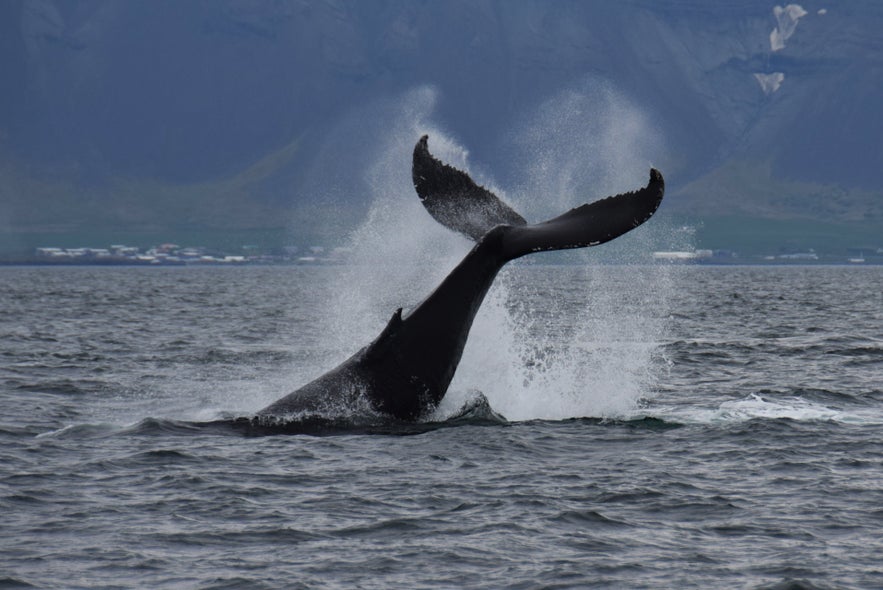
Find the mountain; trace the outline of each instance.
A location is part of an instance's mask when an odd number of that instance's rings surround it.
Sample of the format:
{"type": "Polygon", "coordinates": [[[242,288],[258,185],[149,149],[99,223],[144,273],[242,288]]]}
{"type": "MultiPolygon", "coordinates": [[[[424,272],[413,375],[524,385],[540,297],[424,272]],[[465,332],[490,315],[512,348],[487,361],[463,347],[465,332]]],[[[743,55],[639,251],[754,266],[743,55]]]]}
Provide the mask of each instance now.
{"type": "Polygon", "coordinates": [[[555,0],[346,1],[220,0],[7,0],[0,5],[0,227],[0,248],[31,247],[35,240],[72,240],[109,227],[151,238],[190,231],[312,232],[315,239],[342,231],[368,207],[371,159],[382,142],[399,141],[406,156],[416,136],[397,121],[410,117],[443,132],[475,153],[474,168],[491,171],[500,186],[553,190],[554,170],[572,170],[577,187],[591,193],[622,189],[617,179],[651,163],[665,170],[669,188],[667,212],[697,220],[739,219],[750,242],[753,220],[788,223],[800,235],[800,222],[834,224],[847,234],[855,227],[883,235],[883,193],[875,179],[883,164],[883,5],[875,0],[777,5],[759,0],[633,0],[598,2],[555,0]]]}

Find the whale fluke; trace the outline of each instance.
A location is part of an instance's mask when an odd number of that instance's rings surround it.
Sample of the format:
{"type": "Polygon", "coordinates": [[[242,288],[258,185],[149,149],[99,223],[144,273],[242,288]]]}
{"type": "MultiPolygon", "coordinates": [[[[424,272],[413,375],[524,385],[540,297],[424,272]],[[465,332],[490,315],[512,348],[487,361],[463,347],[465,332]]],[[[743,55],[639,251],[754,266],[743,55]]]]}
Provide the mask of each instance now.
{"type": "Polygon", "coordinates": [[[414,148],[412,172],[415,188],[428,212],[443,225],[477,241],[497,225],[511,225],[502,241],[502,254],[508,260],[534,252],[594,246],[611,240],[639,226],[652,216],[662,201],[664,190],[664,180],[659,170],[651,169],[648,185],[639,190],[610,197],[577,207],[555,218],[536,224],[529,224],[517,213],[490,191],[474,182],[468,174],[444,163],[433,157],[428,149],[428,136],[423,135],[414,148]]]}
{"type": "Polygon", "coordinates": [[[428,135],[423,135],[417,143],[413,152],[412,179],[416,191],[424,206],[431,216],[444,226],[477,241],[491,229],[498,225],[526,225],[525,219],[489,190],[477,184],[465,173],[441,162],[431,155],[428,149],[428,135]]]}
{"type": "Polygon", "coordinates": [[[659,170],[651,169],[648,185],[639,190],[610,197],[577,207],[557,217],[540,223],[514,227],[507,232],[503,240],[504,255],[510,260],[533,252],[587,247],[602,244],[630,231],[647,221],[659,207],[664,194],[664,180],[659,170]]]}

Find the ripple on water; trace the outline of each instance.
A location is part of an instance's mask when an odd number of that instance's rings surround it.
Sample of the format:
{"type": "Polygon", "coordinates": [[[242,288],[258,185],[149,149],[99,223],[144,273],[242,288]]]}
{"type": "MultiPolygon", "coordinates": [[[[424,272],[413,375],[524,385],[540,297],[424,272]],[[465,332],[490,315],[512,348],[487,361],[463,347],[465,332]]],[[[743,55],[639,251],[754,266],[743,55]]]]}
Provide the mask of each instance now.
{"type": "MultiPolygon", "coordinates": [[[[569,415],[567,419],[508,421],[494,413],[493,403],[447,407],[421,424],[298,424],[257,430],[245,416],[281,391],[289,390],[335,355],[312,320],[328,309],[323,293],[335,269],[118,269],[110,272],[19,270],[15,281],[0,281],[0,306],[15,306],[15,313],[0,314],[0,334],[11,334],[1,354],[0,503],[4,527],[0,545],[0,587],[117,587],[132,583],[151,588],[299,587],[434,588],[636,587],[881,588],[881,512],[880,362],[879,295],[841,269],[683,269],[663,309],[655,296],[642,319],[670,318],[671,326],[648,337],[615,329],[587,334],[570,349],[649,357],[646,350],[661,352],[667,362],[647,365],[648,386],[631,410],[609,417],[569,415]]],[[[513,278],[540,282],[535,292],[568,300],[568,306],[540,310],[529,334],[555,333],[538,344],[532,367],[557,367],[556,343],[586,323],[579,302],[594,301],[600,286],[582,267],[543,267],[513,278]]],[[[617,379],[574,370],[577,394],[634,395],[617,379]]],[[[561,399],[560,392],[533,387],[536,407],[561,399]]],[[[634,269],[610,268],[603,277],[627,284],[634,269]]],[[[618,306],[642,299],[637,290],[621,301],[615,292],[605,294],[618,306]]],[[[606,306],[585,315],[603,329],[606,306]]],[[[477,362],[490,381],[498,374],[477,362]]],[[[505,396],[508,384],[492,391],[505,396]]]]}

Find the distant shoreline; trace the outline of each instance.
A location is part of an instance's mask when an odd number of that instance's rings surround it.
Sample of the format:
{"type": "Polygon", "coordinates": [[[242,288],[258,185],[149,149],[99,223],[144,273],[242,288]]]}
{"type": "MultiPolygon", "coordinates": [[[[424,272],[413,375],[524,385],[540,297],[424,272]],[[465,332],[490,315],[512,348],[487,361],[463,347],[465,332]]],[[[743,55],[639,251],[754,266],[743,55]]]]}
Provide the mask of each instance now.
{"type": "MultiPolygon", "coordinates": [[[[307,261],[286,259],[270,261],[238,261],[234,262],[214,261],[168,262],[155,263],[147,261],[129,260],[97,260],[87,261],[22,259],[20,260],[0,260],[0,267],[124,267],[155,268],[194,268],[292,266],[337,266],[346,265],[345,261],[320,259],[307,261]]],[[[760,260],[750,261],[745,260],[735,261],[706,260],[668,261],[648,260],[637,265],[684,267],[827,267],[833,266],[858,268],[883,266],[883,259],[876,259],[859,263],[833,260],[784,260],[778,259],[769,261],[760,260]]],[[[516,266],[579,266],[581,262],[557,261],[553,262],[534,262],[516,266]]],[[[620,263],[608,261],[597,261],[600,266],[618,266],[633,265],[633,263],[620,263]]]]}
{"type": "Polygon", "coordinates": [[[171,261],[159,262],[132,260],[38,260],[21,259],[23,260],[0,260],[0,267],[28,266],[35,267],[154,267],[158,268],[179,267],[232,267],[255,266],[324,266],[341,264],[336,261],[324,260],[308,261],[288,260],[266,261],[238,261],[234,262],[218,261],[171,261]]]}

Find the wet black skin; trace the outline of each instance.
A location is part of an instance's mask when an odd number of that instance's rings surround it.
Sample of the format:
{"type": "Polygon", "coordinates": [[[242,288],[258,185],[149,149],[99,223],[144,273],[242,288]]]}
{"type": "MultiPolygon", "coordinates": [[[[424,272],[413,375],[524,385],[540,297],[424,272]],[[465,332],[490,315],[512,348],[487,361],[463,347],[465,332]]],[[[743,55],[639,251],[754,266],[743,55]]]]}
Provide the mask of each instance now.
{"type": "Polygon", "coordinates": [[[358,404],[356,396],[364,395],[375,409],[403,420],[416,420],[424,411],[437,405],[445,394],[461,358],[474,319],[495,277],[506,261],[501,252],[502,238],[509,227],[499,226],[486,234],[462,261],[424,301],[403,317],[401,308],[396,311],[387,326],[377,339],[335,368],[319,378],[262,410],[258,415],[283,416],[302,412],[317,413],[333,411],[335,403],[358,404]]]}

